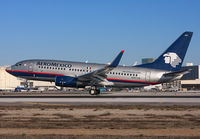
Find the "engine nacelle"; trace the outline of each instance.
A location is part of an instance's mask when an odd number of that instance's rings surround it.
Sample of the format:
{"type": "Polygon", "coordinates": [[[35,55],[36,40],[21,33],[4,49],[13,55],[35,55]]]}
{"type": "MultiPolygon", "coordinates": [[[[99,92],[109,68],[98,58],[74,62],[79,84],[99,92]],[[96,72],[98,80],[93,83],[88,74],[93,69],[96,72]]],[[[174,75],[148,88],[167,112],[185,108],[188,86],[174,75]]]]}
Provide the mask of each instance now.
{"type": "Polygon", "coordinates": [[[69,76],[57,76],[55,81],[55,85],[57,86],[66,87],[78,87],[77,84],[77,78],[69,76]]]}

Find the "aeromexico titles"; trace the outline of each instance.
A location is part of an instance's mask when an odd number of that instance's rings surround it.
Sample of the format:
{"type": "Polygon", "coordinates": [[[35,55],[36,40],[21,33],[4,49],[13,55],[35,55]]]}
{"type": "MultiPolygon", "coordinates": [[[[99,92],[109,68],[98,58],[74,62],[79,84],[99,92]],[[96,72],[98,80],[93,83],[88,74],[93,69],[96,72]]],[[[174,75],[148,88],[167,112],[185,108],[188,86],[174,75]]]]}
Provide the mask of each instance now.
{"type": "Polygon", "coordinates": [[[188,73],[188,70],[180,70],[188,47],[192,37],[193,32],[184,32],[175,42],[170,45],[168,49],[161,54],[155,61],[151,63],[133,66],[120,66],[118,65],[124,52],[123,49],[110,64],[102,64],[90,63],[76,62],[53,60],[40,60],[42,59],[34,60],[27,60],[19,62],[12,66],[6,69],[7,72],[17,77],[23,78],[29,80],[36,80],[54,82],[56,86],[66,87],[70,87],[83,88],[87,86],[90,88],[89,93],[92,95],[96,95],[100,93],[100,87],[132,88],[164,83],[179,79],[185,74],[188,73]]]}

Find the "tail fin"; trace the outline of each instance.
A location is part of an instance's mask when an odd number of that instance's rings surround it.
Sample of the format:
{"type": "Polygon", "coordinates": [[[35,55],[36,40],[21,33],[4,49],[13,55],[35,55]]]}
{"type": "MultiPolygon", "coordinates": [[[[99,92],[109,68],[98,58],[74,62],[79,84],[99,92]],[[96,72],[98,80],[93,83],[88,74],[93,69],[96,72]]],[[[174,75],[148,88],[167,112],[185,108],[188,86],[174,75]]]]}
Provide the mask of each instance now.
{"type": "Polygon", "coordinates": [[[144,64],[135,66],[138,67],[150,68],[157,69],[171,71],[179,71],[181,68],[186,52],[192,37],[193,32],[184,32],[169,48],[165,51],[152,63],[144,64]]]}

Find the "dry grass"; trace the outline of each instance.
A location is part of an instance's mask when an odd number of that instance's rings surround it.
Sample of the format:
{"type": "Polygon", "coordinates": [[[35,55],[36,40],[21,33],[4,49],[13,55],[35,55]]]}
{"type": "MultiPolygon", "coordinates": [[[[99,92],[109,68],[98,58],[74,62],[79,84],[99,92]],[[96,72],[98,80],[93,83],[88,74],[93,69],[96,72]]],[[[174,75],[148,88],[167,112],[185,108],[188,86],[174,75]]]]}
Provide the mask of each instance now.
{"type": "Polygon", "coordinates": [[[68,134],[64,135],[53,135],[51,129],[72,129],[78,131],[83,129],[87,129],[93,131],[94,129],[103,130],[109,129],[111,130],[122,130],[124,131],[129,130],[134,131],[146,129],[155,129],[158,133],[160,129],[168,130],[169,129],[184,129],[184,131],[190,130],[195,131],[200,128],[200,106],[149,106],[145,105],[133,106],[79,106],[57,105],[45,105],[35,104],[37,105],[25,106],[0,106],[0,138],[8,139],[12,138],[16,139],[21,138],[19,139],[34,138],[34,139],[41,138],[54,138],[58,139],[67,138],[99,138],[97,139],[106,138],[142,138],[146,139],[157,138],[171,138],[171,137],[179,139],[180,138],[198,138],[198,135],[192,135],[185,133],[180,134],[171,136],[167,133],[162,137],[158,135],[153,135],[149,136],[145,131],[137,134],[131,135],[126,135],[122,132],[122,136],[116,135],[94,135],[83,135],[85,136],[77,135],[72,135],[68,134]],[[21,128],[28,129],[49,129],[49,134],[47,135],[40,134],[34,135],[24,133],[23,134],[18,134],[10,135],[1,133],[1,129],[6,129],[4,128],[15,129],[21,128]]]}
{"type": "Polygon", "coordinates": [[[49,135],[28,135],[25,134],[21,135],[14,136],[10,135],[4,135],[0,137],[0,139],[134,139],[132,138],[137,139],[199,139],[199,137],[198,136],[186,137],[178,136],[172,137],[170,136],[166,137],[160,136],[158,137],[146,136],[142,134],[140,134],[136,136],[120,136],[122,137],[111,135],[102,135],[94,136],[96,135],[92,136],[85,136],[77,135],[79,136],[71,135],[53,135],[55,134],[49,135]]]}
{"type": "Polygon", "coordinates": [[[50,109],[55,109],[68,108],[68,109],[73,111],[73,109],[92,109],[96,110],[107,109],[113,109],[128,110],[132,109],[143,110],[148,110],[152,109],[157,110],[174,110],[179,111],[188,110],[186,111],[200,110],[200,105],[194,105],[196,106],[190,105],[171,105],[167,106],[163,105],[161,106],[155,105],[63,105],[65,104],[61,105],[57,104],[58,105],[45,104],[47,105],[43,104],[36,103],[28,106],[24,105],[20,106],[21,105],[15,106],[0,106],[0,110],[20,110],[28,108],[40,108],[41,110],[50,109]]]}

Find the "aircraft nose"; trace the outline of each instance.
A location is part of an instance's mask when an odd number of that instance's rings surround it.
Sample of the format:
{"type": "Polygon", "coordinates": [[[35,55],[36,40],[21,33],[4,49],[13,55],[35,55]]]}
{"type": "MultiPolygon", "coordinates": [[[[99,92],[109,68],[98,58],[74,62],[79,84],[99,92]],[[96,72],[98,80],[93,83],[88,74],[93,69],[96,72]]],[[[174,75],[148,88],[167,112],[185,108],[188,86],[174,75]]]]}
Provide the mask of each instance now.
{"type": "Polygon", "coordinates": [[[6,71],[12,70],[11,66],[8,66],[6,69],[6,71]]]}

